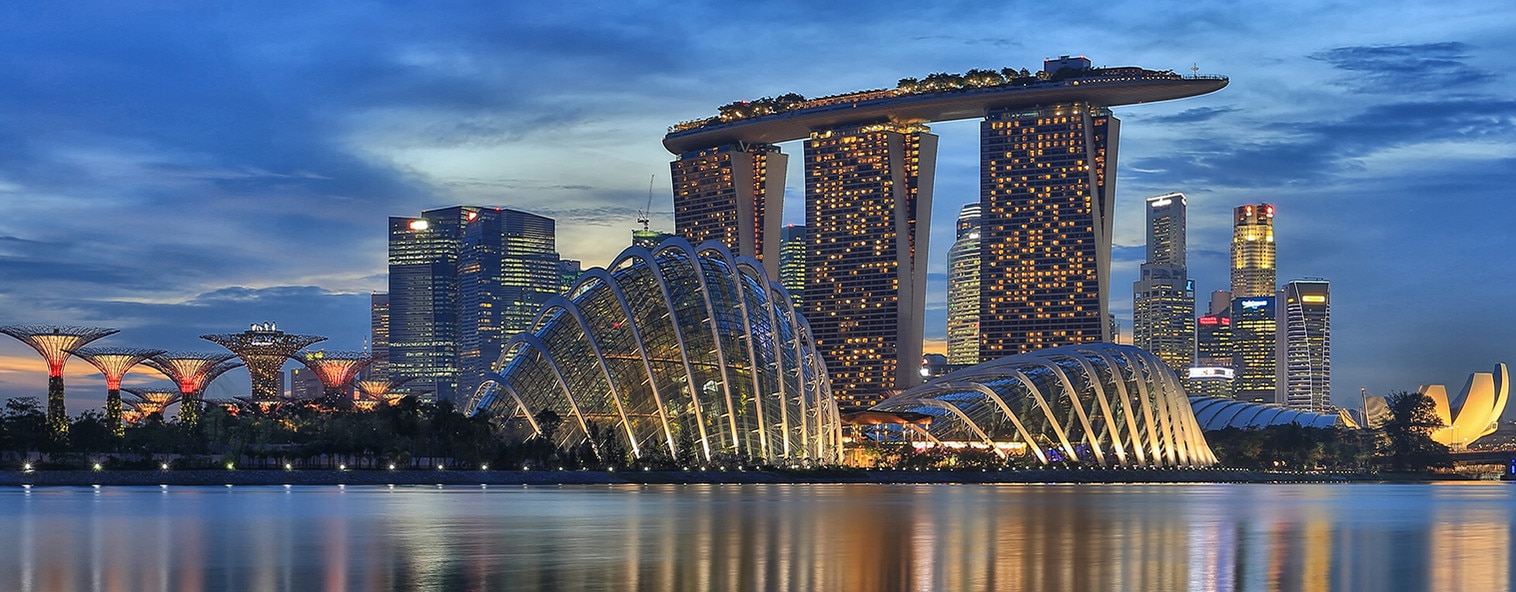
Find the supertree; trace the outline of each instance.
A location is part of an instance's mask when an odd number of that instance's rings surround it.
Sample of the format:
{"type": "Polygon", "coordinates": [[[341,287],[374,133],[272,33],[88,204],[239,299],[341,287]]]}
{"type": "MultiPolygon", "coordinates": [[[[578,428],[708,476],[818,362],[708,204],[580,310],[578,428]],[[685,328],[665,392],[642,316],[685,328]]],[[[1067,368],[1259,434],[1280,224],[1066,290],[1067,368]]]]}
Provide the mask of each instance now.
{"type": "Polygon", "coordinates": [[[288,334],[277,329],[274,323],[252,324],[248,331],[242,333],[202,335],[201,338],[218,344],[233,352],[248,368],[252,383],[251,400],[264,402],[276,406],[283,401],[283,394],[277,385],[284,363],[302,348],[327,339],[322,336],[288,334]]]}
{"type": "Polygon", "coordinates": [[[121,383],[125,374],[134,366],[153,356],[163,354],[165,350],[115,347],[89,348],[74,349],[70,352],[92,364],[104,375],[107,384],[106,413],[107,426],[117,438],[125,435],[122,419],[121,383]]]}
{"type": "Polygon", "coordinates": [[[378,358],[369,352],[351,351],[317,351],[305,353],[297,359],[313,371],[323,386],[323,403],[334,406],[346,404],[349,393],[359,372],[378,358]]]}
{"type": "Polygon", "coordinates": [[[377,408],[380,402],[391,406],[398,404],[399,400],[414,393],[397,392],[393,390],[409,381],[410,377],[400,379],[371,379],[356,381],[357,395],[354,401],[354,406],[361,411],[371,411],[377,408]]]}
{"type": "Polygon", "coordinates": [[[174,352],[164,353],[149,358],[142,363],[157,370],[175,383],[184,400],[180,408],[180,422],[191,425],[198,423],[199,415],[198,397],[203,388],[213,379],[228,370],[237,366],[235,362],[227,362],[235,356],[230,354],[197,352],[174,352]]]}
{"type": "Polygon", "coordinates": [[[68,418],[64,396],[63,370],[71,352],[93,341],[118,332],[116,329],[92,327],[41,325],[9,325],[0,327],[0,332],[16,338],[34,349],[42,355],[49,367],[49,377],[47,423],[55,435],[66,435],[68,430],[68,418]]]}
{"type": "MultiPolygon", "coordinates": [[[[123,390],[135,397],[125,401],[130,410],[126,415],[132,423],[136,423],[155,413],[162,414],[169,405],[182,402],[181,392],[170,390],[140,389],[127,388],[123,390]]],[[[182,404],[180,415],[184,414],[182,404]]]]}

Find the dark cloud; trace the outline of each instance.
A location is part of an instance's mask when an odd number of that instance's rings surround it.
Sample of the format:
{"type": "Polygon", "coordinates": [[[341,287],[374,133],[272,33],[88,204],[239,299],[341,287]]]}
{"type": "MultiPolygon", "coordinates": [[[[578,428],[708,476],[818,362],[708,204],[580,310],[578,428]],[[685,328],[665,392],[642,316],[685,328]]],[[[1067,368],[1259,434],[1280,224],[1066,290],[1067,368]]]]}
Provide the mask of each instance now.
{"type": "Polygon", "coordinates": [[[1237,112],[1237,107],[1201,107],[1188,109],[1175,114],[1159,116],[1143,117],[1139,120],[1146,124],[1179,124],[1208,122],[1222,115],[1237,112]]]}
{"type": "Polygon", "coordinates": [[[1320,61],[1351,74],[1333,82],[1363,92],[1381,92],[1399,94],[1422,92],[1444,92],[1452,88],[1464,88],[1494,79],[1496,74],[1470,65],[1472,47],[1460,42],[1443,42],[1423,44],[1361,46],[1340,47],[1308,55],[1310,59],[1320,61]]]}

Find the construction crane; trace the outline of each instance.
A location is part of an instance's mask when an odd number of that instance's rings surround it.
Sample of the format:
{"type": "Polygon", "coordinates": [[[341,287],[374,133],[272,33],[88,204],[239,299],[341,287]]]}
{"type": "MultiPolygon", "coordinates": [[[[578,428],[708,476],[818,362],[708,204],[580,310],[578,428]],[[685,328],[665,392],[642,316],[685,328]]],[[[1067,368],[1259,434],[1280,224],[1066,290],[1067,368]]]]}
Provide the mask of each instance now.
{"type": "Polygon", "coordinates": [[[651,204],[653,197],[653,190],[656,174],[650,176],[647,204],[645,209],[638,211],[638,216],[637,221],[642,225],[642,229],[646,234],[649,230],[651,204]]]}

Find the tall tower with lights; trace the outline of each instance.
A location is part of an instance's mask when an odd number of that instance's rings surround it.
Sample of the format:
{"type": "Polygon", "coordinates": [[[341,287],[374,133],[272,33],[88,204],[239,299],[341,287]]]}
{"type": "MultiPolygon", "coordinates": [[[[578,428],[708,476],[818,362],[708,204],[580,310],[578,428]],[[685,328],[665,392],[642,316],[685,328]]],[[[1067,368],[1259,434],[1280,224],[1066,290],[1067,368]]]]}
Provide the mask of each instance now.
{"type": "Polygon", "coordinates": [[[1277,326],[1276,273],[1274,227],[1275,207],[1266,203],[1245,205],[1234,208],[1234,233],[1231,245],[1231,342],[1235,377],[1233,385],[1236,398],[1256,402],[1277,402],[1277,326]]]}
{"type": "Polygon", "coordinates": [[[916,125],[874,124],[813,132],[805,147],[806,226],[809,244],[806,259],[805,315],[824,359],[839,405],[867,407],[921,381],[919,370],[922,354],[927,245],[937,139],[927,127],[916,125]]]}
{"type": "Polygon", "coordinates": [[[1277,297],[1281,313],[1278,354],[1280,358],[1279,400],[1288,407],[1325,413],[1332,410],[1330,386],[1331,372],[1330,283],[1324,279],[1315,278],[1289,281],[1279,292],[1277,297]]]}
{"type": "Polygon", "coordinates": [[[965,204],[961,209],[956,224],[956,239],[948,253],[947,351],[946,362],[951,365],[971,365],[979,363],[980,248],[980,203],[965,204]]]}
{"type": "Polygon", "coordinates": [[[980,361],[1068,344],[1113,341],[1108,312],[1111,244],[1119,122],[1107,108],[1083,103],[1070,103],[1023,108],[991,110],[981,125],[981,232],[980,361]]]}
{"type": "Polygon", "coordinates": [[[670,166],[674,191],[675,233],[696,245],[709,240],[725,244],[735,255],[759,258],[770,277],[779,277],[780,223],[788,156],[771,144],[739,142],[682,153],[670,166]]]}
{"type": "Polygon", "coordinates": [[[1149,197],[1146,201],[1146,262],[1140,266],[1140,277],[1133,285],[1133,344],[1154,354],[1177,372],[1185,372],[1194,364],[1196,347],[1195,326],[1195,296],[1192,282],[1188,278],[1186,266],[1186,198],[1181,192],[1149,197]]]}

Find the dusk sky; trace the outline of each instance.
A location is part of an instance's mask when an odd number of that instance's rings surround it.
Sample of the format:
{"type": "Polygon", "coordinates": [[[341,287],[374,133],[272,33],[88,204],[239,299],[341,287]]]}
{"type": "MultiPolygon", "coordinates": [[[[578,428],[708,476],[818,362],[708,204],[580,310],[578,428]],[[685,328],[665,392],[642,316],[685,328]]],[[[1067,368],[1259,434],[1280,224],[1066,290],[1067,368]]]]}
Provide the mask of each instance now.
{"type": "MultiPolygon", "coordinates": [[[[821,3],[412,3],[302,2],[215,3],[187,9],[147,2],[13,3],[0,24],[0,322],[113,326],[122,332],[95,344],[218,352],[198,334],[244,331],[253,322],[275,321],[285,331],[326,335],[328,349],[361,350],[369,330],[368,293],[386,290],[386,217],[457,204],[502,206],[554,217],[560,254],[600,267],[627,245],[654,176],[653,228],[673,230],[668,152],[659,143],[669,124],[713,115],[722,103],[794,92],[810,97],[894,86],[899,78],[980,68],[1040,68],[1043,58],[1082,53],[1097,64],[1228,75],[1230,86],[1209,96],[1122,108],[1112,299],[1122,326],[1130,330],[1131,285],[1143,255],[1143,198],[1177,190],[1189,196],[1189,265],[1202,303],[1225,284],[1231,207],[1251,202],[1275,203],[1280,280],[1319,276],[1332,281],[1333,402],[1357,408],[1360,386],[1377,395],[1439,382],[1456,392],[1469,373],[1516,360],[1516,329],[1511,188],[1516,186],[1516,13],[1500,2],[1263,2],[935,3],[877,1],[821,3]]],[[[959,207],[978,198],[978,123],[966,121],[932,125],[941,140],[933,216],[928,337],[944,340],[946,253],[959,207]]],[[[0,397],[45,396],[46,365],[21,342],[0,336],[0,397]]],[[[71,413],[101,405],[105,383],[88,363],[73,360],[66,379],[71,413]]],[[[785,220],[803,222],[802,144],[791,142],[785,220]]],[[[247,393],[247,373],[236,369],[210,387],[212,399],[247,393]]],[[[160,383],[150,374],[132,374],[127,384],[160,383]]]]}

